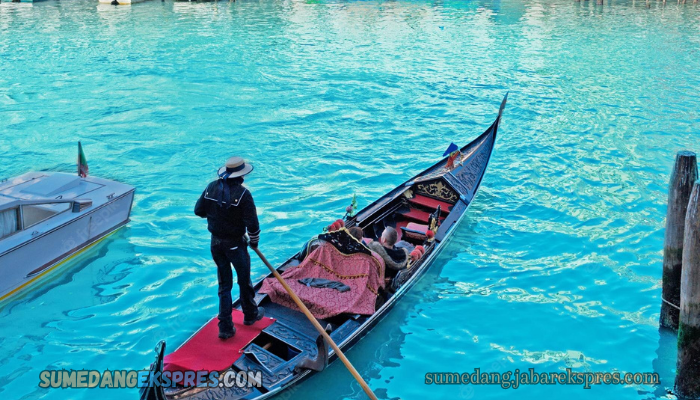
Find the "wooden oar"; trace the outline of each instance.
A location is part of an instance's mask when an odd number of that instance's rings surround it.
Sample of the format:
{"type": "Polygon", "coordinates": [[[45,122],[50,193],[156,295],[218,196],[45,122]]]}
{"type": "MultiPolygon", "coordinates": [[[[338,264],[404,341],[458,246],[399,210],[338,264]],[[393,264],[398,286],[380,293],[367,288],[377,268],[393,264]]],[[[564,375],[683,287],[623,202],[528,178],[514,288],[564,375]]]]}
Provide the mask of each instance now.
{"type": "Polygon", "coordinates": [[[284,279],[268,261],[257,247],[251,247],[257,254],[263,262],[269,269],[288,293],[299,308],[306,316],[316,329],[324,338],[348,369],[353,376],[361,386],[370,399],[377,400],[377,398],[364,380],[339,348],[320,324],[294,292],[287,284],[284,279]]]}

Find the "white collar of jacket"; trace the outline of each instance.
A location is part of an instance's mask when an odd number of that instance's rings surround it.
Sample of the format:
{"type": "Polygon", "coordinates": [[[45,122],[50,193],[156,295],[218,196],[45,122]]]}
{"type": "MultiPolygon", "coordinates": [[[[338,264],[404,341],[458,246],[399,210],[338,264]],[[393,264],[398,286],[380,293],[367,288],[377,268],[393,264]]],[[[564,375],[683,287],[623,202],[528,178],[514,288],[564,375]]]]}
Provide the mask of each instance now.
{"type": "MultiPolygon", "coordinates": [[[[231,188],[230,197],[232,206],[238,206],[247,190],[244,186],[240,185],[237,187],[241,189],[237,190],[232,190],[235,188],[231,188]],[[237,192],[240,190],[240,193],[237,192]]],[[[214,190],[218,191],[218,184],[213,187],[211,185],[205,190],[204,198],[211,201],[218,202],[217,198],[218,193],[209,193],[214,190]]],[[[224,204],[229,204],[225,201],[223,201],[224,204]]]]}

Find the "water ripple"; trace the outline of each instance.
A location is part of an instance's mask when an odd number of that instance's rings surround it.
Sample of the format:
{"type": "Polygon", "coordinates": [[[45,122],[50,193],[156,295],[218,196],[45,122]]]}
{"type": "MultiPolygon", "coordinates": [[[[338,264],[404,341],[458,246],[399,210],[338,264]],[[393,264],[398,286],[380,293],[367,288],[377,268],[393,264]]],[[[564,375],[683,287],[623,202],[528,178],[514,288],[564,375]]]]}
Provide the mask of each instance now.
{"type": "MultiPolygon", "coordinates": [[[[340,2],[328,1],[147,2],[129,7],[97,6],[93,0],[0,3],[0,30],[0,64],[0,178],[39,168],[72,171],[76,140],[83,140],[93,175],[120,180],[138,187],[130,226],[61,271],[40,288],[0,310],[0,396],[22,399],[63,399],[64,392],[37,388],[39,370],[46,368],[124,369],[145,367],[152,359],[152,346],[161,339],[176,347],[217,311],[216,278],[204,222],[192,215],[193,204],[223,159],[241,153],[257,166],[246,182],[255,196],[263,229],[262,245],[271,261],[280,262],[341,214],[354,193],[363,206],[433,162],[448,142],[466,143],[491,122],[502,94],[511,93],[493,159],[481,191],[456,236],[425,279],[348,355],[382,398],[501,398],[509,393],[498,387],[425,386],[425,372],[472,369],[557,371],[567,367],[580,371],[658,371],[663,378],[660,387],[606,387],[591,391],[569,387],[520,387],[518,397],[535,399],[556,397],[627,399],[666,398],[674,373],[675,342],[657,331],[666,186],[676,150],[697,148],[700,124],[698,4],[621,1],[599,7],[595,2],[543,1],[340,2]]],[[[338,364],[292,393],[292,398],[363,398],[361,390],[338,364]]],[[[99,392],[105,400],[135,397],[133,389],[99,392]]],[[[72,398],[93,398],[95,391],[71,392],[72,398]]],[[[253,276],[261,276],[266,268],[254,261],[253,276]]]]}

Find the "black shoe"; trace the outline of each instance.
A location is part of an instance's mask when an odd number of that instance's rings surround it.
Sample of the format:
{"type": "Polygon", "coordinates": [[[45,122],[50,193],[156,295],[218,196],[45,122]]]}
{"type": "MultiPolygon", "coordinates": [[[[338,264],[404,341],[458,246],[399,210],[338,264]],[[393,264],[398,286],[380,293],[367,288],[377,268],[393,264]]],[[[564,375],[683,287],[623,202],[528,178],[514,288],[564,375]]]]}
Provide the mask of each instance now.
{"type": "Polygon", "coordinates": [[[243,324],[247,326],[252,325],[263,318],[265,311],[263,307],[258,307],[257,312],[257,316],[253,319],[244,319],[244,320],[243,324]]]}
{"type": "Polygon", "coordinates": [[[233,328],[232,331],[228,332],[221,332],[220,330],[218,337],[220,338],[218,339],[226,340],[233,337],[235,334],[237,329],[233,328]]]}

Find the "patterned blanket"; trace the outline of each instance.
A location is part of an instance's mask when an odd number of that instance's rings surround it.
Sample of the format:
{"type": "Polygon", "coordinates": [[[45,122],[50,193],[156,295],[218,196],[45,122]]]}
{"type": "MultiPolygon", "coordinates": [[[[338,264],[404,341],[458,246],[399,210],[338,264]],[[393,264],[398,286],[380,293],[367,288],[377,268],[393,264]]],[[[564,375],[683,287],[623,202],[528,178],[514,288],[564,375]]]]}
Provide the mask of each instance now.
{"type": "MultiPolygon", "coordinates": [[[[282,274],[288,284],[316,318],[323,319],[344,313],[370,315],[375,312],[375,306],[378,290],[384,283],[384,271],[383,260],[373,253],[358,252],[347,254],[340,251],[333,243],[324,242],[299,265],[288,269],[282,274]],[[342,283],[350,287],[350,291],[342,292],[332,288],[309,287],[297,281],[306,278],[321,278],[342,283]]],[[[259,292],[268,294],[273,302],[295,310],[299,309],[276,278],[272,277],[265,280],[259,292]]]]}

